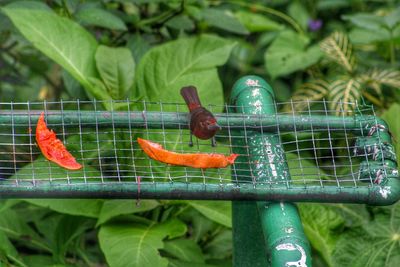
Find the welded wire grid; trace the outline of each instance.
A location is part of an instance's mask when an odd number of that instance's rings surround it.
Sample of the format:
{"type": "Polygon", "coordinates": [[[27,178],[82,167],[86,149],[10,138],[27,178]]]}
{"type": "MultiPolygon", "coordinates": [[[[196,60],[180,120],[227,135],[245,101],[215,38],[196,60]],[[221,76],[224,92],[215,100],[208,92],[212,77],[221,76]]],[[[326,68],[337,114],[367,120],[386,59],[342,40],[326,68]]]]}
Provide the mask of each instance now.
{"type": "MultiPolygon", "coordinates": [[[[209,110],[216,113],[223,128],[216,137],[217,147],[212,147],[210,141],[194,139],[194,146],[190,148],[187,114],[187,108],[184,104],[118,101],[109,102],[91,101],[62,101],[54,102],[0,103],[0,186],[40,186],[45,183],[54,185],[136,183],[142,182],[163,183],[241,184],[246,183],[254,184],[254,188],[279,186],[283,188],[302,187],[352,187],[375,186],[379,183],[373,169],[368,176],[362,175],[362,166],[378,165],[385,170],[384,157],[376,157],[376,151],[356,152],[355,144],[360,137],[369,138],[366,126],[362,123],[352,129],[344,126],[347,119],[356,117],[362,122],[364,115],[370,126],[374,126],[373,107],[364,105],[359,106],[354,103],[345,103],[346,109],[331,110],[329,102],[294,102],[273,104],[278,112],[272,115],[231,113],[233,110],[240,111],[244,107],[222,106],[207,106],[209,110]],[[164,164],[151,159],[142,151],[137,142],[138,136],[161,144],[165,149],[180,153],[220,153],[224,154],[239,153],[240,155],[232,166],[221,169],[198,169],[164,164]],[[76,171],[66,170],[44,158],[36,143],[35,134],[37,119],[41,112],[45,113],[48,128],[53,129],[77,161],[83,165],[83,169],[76,171]],[[275,161],[264,164],[268,169],[268,164],[278,164],[284,161],[288,163],[290,175],[277,180],[270,177],[257,177],[255,157],[263,156],[268,159],[266,149],[253,149],[248,141],[254,134],[268,136],[279,136],[285,157],[274,157],[275,161]],[[293,125],[288,129],[280,126],[280,120],[293,118],[293,125]],[[313,126],[315,116],[326,122],[326,127],[313,126]],[[311,121],[308,128],[301,125],[298,121],[311,121]],[[264,119],[273,117],[274,123],[266,125],[264,119]],[[335,116],[335,123],[330,125],[331,116],[335,116]],[[343,127],[338,123],[338,119],[343,121],[343,127]],[[295,109],[302,105],[302,110],[295,109]]],[[[377,146],[383,146],[377,135],[377,146]]]]}

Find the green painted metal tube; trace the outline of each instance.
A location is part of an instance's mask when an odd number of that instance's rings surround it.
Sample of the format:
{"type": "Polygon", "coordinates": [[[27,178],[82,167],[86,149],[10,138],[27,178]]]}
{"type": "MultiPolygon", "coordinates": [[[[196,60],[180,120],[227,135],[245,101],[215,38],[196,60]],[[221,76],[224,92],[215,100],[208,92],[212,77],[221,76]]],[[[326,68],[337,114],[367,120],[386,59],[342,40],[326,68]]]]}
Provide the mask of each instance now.
{"type": "Polygon", "coordinates": [[[47,182],[37,181],[35,185],[31,182],[19,180],[19,185],[8,183],[7,185],[4,180],[0,185],[0,198],[60,198],[64,197],[73,198],[117,198],[170,199],[198,199],[221,200],[248,200],[271,201],[313,202],[340,203],[362,203],[374,205],[389,205],[394,203],[400,199],[400,184],[398,179],[390,179],[386,185],[382,187],[378,186],[371,187],[367,186],[358,188],[341,188],[323,187],[293,188],[289,189],[281,188],[258,187],[256,188],[251,184],[222,184],[182,183],[183,182],[163,183],[142,182],[139,189],[137,184],[133,182],[114,182],[94,183],[90,182],[86,183],[73,183],[47,182]]]}
{"type": "MultiPolygon", "coordinates": [[[[365,135],[373,125],[379,124],[386,125],[385,121],[373,116],[356,116],[348,117],[317,115],[310,116],[298,115],[288,115],[274,114],[267,117],[265,114],[215,114],[219,124],[223,127],[229,126],[232,129],[242,129],[245,124],[247,128],[256,127],[261,131],[271,132],[284,131],[294,131],[296,126],[296,131],[303,131],[313,129],[333,129],[359,132],[363,130],[365,135]]],[[[188,113],[139,111],[126,112],[118,111],[113,112],[105,111],[58,111],[48,110],[46,119],[48,123],[55,124],[62,124],[66,127],[76,127],[79,123],[88,127],[109,127],[126,128],[130,127],[135,128],[166,129],[183,129],[188,128],[188,113]]],[[[26,125],[37,121],[41,111],[12,111],[2,110],[0,113],[0,125],[8,126],[15,125],[26,125]]],[[[236,107],[236,112],[240,112],[248,106],[236,107]]],[[[274,105],[269,105],[267,109],[273,109],[274,105]]]]}
{"type": "MultiPolygon", "coordinates": [[[[233,221],[234,233],[239,235],[234,237],[234,266],[252,266],[267,265],[268,261],[273,266],[302,266],[310,266],[311,261],[309,244],[305,236],[297,210],[294,204],[288,203],[271,203],[260,201],[253,204],[258,212],[258,217],[251,206],[246,211],[242,204],[233,202],[233,221]],[[252,249],[266,249],[267,261],[264,256],[257,259],[247,256],[241,249],[248,249],[248,243],[253,243],[252,249]],[[254,237],[249,234],[246,226],[251,222],[253,230],[252,234],[262,231],[265,241],[264,246],[257,246],[254,242],[254,237]],[[246,218],[248,222],[244,222],[242,218],[246,218]],[[240,234],[241,230],[247,234],[240,234]]],[[[266,133],[248,132],[241,132],[246,139],[242,142],[247,142],[249,157],[245,162],[249,162],[247,167],[258,182],[278,182],[290,179],[289,171],[278,135],[266,133]]],[[[243,106],[241,112],[259,115],[264,114],[276,114],[274,103],[274,96],[272,88],[262,79],[256,76],[245,76],[235,83],[232,93],[232,106],[243,106]]],[[[241,169],[247,169],[244,165],[241,169]]]]}

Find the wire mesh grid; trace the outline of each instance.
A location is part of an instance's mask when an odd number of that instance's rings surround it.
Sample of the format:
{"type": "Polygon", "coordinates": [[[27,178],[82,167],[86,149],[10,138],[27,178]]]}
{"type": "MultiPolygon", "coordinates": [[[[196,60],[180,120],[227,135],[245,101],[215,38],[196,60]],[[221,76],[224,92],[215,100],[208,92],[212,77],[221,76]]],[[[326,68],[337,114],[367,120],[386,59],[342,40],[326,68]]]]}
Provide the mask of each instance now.
{"type": "Polygon", "coordinates": [[[342,110],[330,110],[330,102],[294,102],[273,104],[278,111],[275,115],[251,114],[240,114],[241,107],[227,106],[208,106],[208,110],[215,113],[222,130],[216,135],[217,147],[212,147],[210,141],[195,139],[194,146],[189,146],[188,114],[186,105],[173,103],[117,101],[108,102],[92,101],[59,101],[51,102],[0,103],[0,188],[7,186],[38,188],[43,185],[65,186],[80,184],[133,184],[148,183],[157,184],[168,183],[233,185],[238,187],[248,183],[254,190],[272,188],[284,189],[321,187],[354,188],[377,186],[388,177],[397,177],[396,166],[387,165],[388,158],[395,162],[394,153],[387,141],[381,139],[380,132],[384,131],[371,106],[359,106],[355,103],[341,103],[342,110]],[[234,164],[226,168],[200,169],[164,164],[149,158],[138,145],[137,136],[161,144],[165,149],[179,153],[199,153],[240,154],[234,164]],[[45,113],[48,128],[54,130],[70,152],[83,166],[82,170],[72,171],[64,169],[44,158],[36,143],[35,136],[36,123],[41,112],[45,113]],[[282,141],[278,146],[285,156],[271,158],[263,138],[277,137],[282,141]],[[282,179],[272,179],[271,165],[287,164],[289,169],[277,174],[282,179]],[[296,110],[301,105],[303,110],[296,110]]]}

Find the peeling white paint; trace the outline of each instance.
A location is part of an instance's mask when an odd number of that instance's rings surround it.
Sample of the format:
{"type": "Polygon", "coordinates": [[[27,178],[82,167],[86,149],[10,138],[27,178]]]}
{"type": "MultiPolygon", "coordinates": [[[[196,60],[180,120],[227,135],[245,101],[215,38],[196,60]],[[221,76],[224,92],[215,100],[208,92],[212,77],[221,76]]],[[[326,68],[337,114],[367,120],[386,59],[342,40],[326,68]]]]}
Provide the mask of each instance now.
{"type": "Polygon", "coordinates": [[[306,262],[307,257],[305,251],[301,246],[297,244],[288,243],[284,243],[277,246],[276,247],[277,250],[283,250],[292,251],[296,250],[300,252],[301,256],[301,258],[297,261],[290,261],[286,262],[285,266],[289,267],[290,266],[303,267],[307,267],[306,262]]]}
{"type": "Polygon", "coordinates": [[[259,82],[258,80],[248,79],[246,81],[246,85],[249,86],[259,86],[259,82]]]}
{"type": "Polygon", "coordinates": [[[285,206],[283,202],[280,202],[280,207],[283,215],[286,216],[285,210],[285,206]]]}
{"type": "Polygon", "coordinates": [[[386,199],[388,196],[388,194],[391,194],[391,187],[389,186],[384,186],[380,188],[379,191],[379,192],[382,196],[382,197],[386,199]]]}
{"type": "Polygon", "coordinates": [[[255,97],[262,95],[260,93],[260,88],[255,88],[257,89],[252,90],[252,96],[255,97]]]}
{"type": "Polygon", "coordinates": [[[292,227],[287,227],[286,229],[285,227],[285,232],[289,234],[293,233],[294,232],[294,228],[292,227]]]}

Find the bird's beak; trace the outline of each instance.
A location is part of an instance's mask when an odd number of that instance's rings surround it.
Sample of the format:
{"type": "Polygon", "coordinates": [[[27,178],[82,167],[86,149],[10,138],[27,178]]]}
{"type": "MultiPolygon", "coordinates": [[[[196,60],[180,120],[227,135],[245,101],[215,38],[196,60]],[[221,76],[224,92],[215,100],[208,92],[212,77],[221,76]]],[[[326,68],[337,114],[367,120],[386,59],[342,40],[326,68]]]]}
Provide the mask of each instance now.
{"type": "Polygon", "coordinates": [[[214,131],[215,130],[221,130],[221,126],[220,126],[217,124],[211,124],[207,126],[208,130],[214,131]]]}

